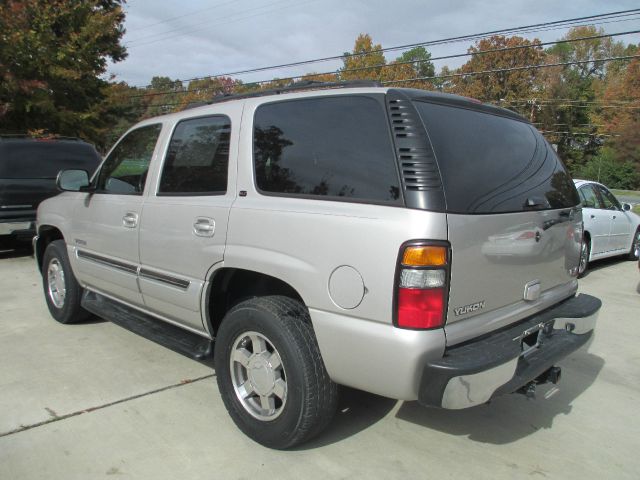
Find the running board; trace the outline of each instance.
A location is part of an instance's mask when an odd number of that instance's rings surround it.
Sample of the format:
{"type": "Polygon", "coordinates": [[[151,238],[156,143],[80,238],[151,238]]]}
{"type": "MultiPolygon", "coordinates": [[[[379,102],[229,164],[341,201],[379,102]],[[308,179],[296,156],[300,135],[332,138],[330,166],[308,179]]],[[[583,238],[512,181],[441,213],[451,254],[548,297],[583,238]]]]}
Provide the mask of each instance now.
{"type": "Polygon", "coordinates": [[[86,290],[82,294],[81,306],[86,310],[100,317],[176,352],[205,364],[211,366],[213,358],[213,341],[122,304],[97,293],[86,290]]]}

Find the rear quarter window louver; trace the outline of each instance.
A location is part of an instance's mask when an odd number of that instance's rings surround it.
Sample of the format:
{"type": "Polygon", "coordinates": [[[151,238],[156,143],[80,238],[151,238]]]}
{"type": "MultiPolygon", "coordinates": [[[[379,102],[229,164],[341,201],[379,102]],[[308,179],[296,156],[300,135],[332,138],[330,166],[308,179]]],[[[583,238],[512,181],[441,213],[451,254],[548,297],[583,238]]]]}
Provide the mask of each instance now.
{"type": "Polygon", "coordinates": [[[425,128],[411,100],[407,98],[400,92],[391,90],[387,95],[387,107],[398,164],[408,207],[439,210],[444,210],[444,199],[439,169],[425,128]]]}

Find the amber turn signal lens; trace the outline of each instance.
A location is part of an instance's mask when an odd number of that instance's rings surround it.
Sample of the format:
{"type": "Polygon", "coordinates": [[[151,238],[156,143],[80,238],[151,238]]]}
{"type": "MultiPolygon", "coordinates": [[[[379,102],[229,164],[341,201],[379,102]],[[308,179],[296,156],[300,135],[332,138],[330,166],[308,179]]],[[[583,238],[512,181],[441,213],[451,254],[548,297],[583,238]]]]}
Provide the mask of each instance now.
{"type": "Polygon", "coordinates": [[[405,249],[403,255],[402,264],[406,266],[442,266],[446,265],[447,259],[447,251],[446,247],[438,246],[410,246],[405,249]]]}

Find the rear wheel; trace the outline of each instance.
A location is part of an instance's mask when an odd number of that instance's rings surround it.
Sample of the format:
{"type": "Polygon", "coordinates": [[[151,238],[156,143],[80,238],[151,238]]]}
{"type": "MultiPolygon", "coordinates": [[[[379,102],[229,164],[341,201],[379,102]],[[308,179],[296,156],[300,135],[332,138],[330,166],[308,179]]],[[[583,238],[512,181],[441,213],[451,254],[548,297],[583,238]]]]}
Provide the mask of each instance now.
{"type": "Polygon", "coordinates": [[[279,449],[289,448],[309,440],[323,430],[333,418],[337,403],[337,385],[330,380],[323,364],[307,310],[302,304],[290,298],[281,296],[267,296],[247,300],[237,305],[227,313],[216,336],[215,351],[215,366],[218,385],[227,410],[238,427],[249,437],[267,447],[279,449]]]}
{"type": "Polygon", "coordinates": [[[629,259],[632,260],[637,260],[640,256],[640,227],[636,230],[629,254],[629,259]]]}
{"type": "Polygon", "coordinates": [[[578,270],[578,277],[583,276],[586,271],[588,267],[590,251],[590,243],[589,239],[585,237],[583,240],[581,248],[580,258],[578,270]]]}
{"type": "Polygon", "coordinates": [[[47,306],[54,319],[63,324],[68,324],[83,321],[90,317],[90,313],[83,309],[80,305],[82,289],[75,278],[68,259],[65,242],[61,240],[55,240],[48,245],[43,256],[43,287],[47,306]]]}

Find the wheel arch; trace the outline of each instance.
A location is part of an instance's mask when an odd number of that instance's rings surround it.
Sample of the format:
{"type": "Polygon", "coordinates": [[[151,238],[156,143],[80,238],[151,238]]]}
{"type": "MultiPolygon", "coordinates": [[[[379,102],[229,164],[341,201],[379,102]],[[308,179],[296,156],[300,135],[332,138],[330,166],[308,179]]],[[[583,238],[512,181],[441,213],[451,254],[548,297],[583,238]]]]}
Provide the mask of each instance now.
{"type": "Polygon", "coordinates": [[[65,240],[61,230],[54,226],[50,225],[41,225],[38,229],[38,238],[34,246],[34,254],[40,271],[42,271],[42,262],[46,248],[52,242],[56,240],[65,240]]]}
{"type": "Polygon", "coordinates": [[[297,289],[285,281],[262,272],[238,268],[224,267],[215,271],[209,282],[205,295],[205,320],[211,334],[215,335],[226,313],[235,305],[241,301],[249,298],[268,295],[282,295],[298,301],[306,306],[305,302],[297,289]]]}

